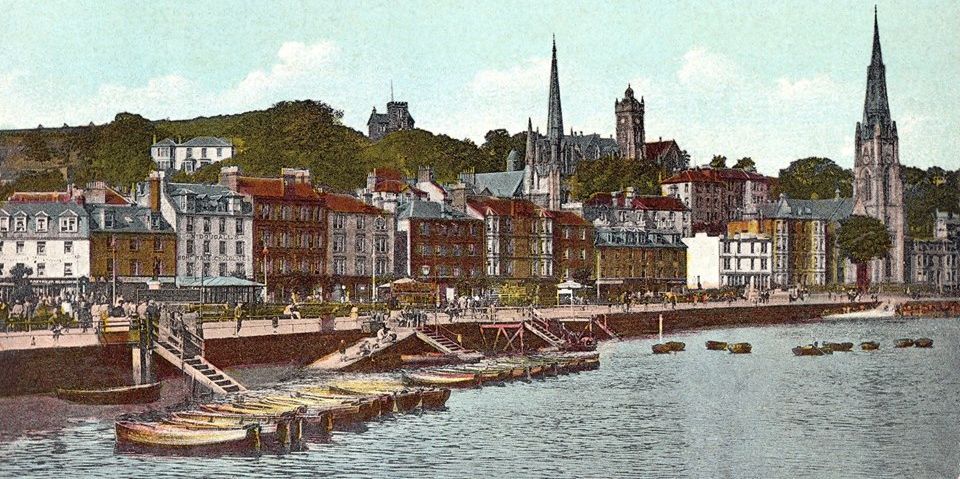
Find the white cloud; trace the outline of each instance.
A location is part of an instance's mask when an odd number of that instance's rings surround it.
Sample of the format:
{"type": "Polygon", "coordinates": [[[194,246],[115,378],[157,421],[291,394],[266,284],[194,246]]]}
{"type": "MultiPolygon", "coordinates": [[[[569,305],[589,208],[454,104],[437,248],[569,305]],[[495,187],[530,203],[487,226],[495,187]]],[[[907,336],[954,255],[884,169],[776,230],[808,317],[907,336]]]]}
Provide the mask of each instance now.
{"type": "Polygon", "coordinates": [[[132,86],[110,83],[102,84],[92,95],[73,99],[36,90],[34,97],[24,96],[25,87],[37,79],[24,72],[0,73],[0,126],[17,127],[31,126],[40,123],[46,125],[99,123],[111,120],[117,112],[125,111],[139,113],[148,118],[179,118],[237,112],[266,106],[275,102],[315,94],[319,85],[332,76],[332,66],[336,60],[337,46],[331,41],[321,41],[316,43],[288,42],[282,44],[277,53],[275,62],[268,68],[254,70],[224,90],[218,91],[203,87],[194,80],[179,74],[169,74],[148,79],[145,84],[132,86]]]}
{"type": "Polygon", "coordinates": [[[716,90],[721,88],[725,85],[737,81],[739,76],[738,69],[734,62],[723,55],[711,52],[702,47],[695,47],[684,54],[681,67],[677,73],[677,77],[682,84],[692,88],[716,90]]]}
{"type": "Polygon", "coordinates": [[[550,60],[543,58],[530,58],[520,64],[504,69],[487,69],[478,71],[468,85],[469,91],[475,95],[487,97],[502,97],[517,93],[524,94],[533,90],[542,89],[547,84],[549,76],[550,60]]]}
{"type": "Polygon", "coordinates": [[[839,91],[839,86],[827,75],[818,75],[811,78],[803,78],[793,81],[787,78],[781,78],[777,80],[775,89],[773,93],[778,100],[795,102],[814,100],[829,97],[834,95],[839,91]]]}

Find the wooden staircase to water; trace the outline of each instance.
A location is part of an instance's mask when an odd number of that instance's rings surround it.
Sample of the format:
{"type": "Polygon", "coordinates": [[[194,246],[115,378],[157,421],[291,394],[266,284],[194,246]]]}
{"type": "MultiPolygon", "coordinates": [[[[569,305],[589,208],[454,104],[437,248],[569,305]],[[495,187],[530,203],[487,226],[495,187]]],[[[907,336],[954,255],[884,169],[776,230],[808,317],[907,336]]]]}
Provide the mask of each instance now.
{"type": "Polygon", "coordinates": [[[247,391],[245,387],[223,371],[204,359],[201,354],[195,352],[198,348],[193,344],[187,343],[184,351],[184,345],[179,338],[171,334],[156,334],[154,341],[154,352],[176,368],[181,370],[192,378],[198,383],[215,393],[223,394],[247,391]]]}

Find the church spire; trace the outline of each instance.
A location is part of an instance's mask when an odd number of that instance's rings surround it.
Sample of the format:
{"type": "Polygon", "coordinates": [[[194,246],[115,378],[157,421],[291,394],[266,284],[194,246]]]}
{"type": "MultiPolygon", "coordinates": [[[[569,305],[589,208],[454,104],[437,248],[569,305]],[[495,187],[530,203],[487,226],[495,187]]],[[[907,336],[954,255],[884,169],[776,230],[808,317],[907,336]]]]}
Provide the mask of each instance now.
{"type": "Polygon", "coordinates": [[[536,140],[534,130],[533,132],[532,119],[528,118],[528,125],[526,142],[525,159],[525,163],[528,165],[532,165],[536,162],[535,153],[536,155],[535,146],[535,142],[536,140]]]}
{"type": "Polygon", "coordinates": [[[861,134],[864,139],[873,137],[875,128],[879,123],[882,135],[892,131],[892,123],[889,108],[885,78],[885,67],[882,60],[881,48],[876,8],[875,8],[874,34],[871,61],[868,72],[861,134]]]}
{"type": "Polygon", "coordinates": [[[554,34],[553,41],[551,71],[550,75],[549,96],[548,115],[547,136],[552,141],[559,141],[563,135],[563,124],[558,75],[557,66],[557,54],[555,36],[554,34]]]}

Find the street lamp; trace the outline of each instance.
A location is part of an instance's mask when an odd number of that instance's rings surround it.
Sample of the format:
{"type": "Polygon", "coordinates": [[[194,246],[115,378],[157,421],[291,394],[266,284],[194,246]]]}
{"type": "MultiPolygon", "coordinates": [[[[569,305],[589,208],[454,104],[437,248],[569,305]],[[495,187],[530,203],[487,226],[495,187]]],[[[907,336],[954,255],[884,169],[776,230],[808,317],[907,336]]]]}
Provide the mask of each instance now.
{"type": "Polygon", "coordinates": [[[204,283],[206,272],[207,265],[210,259],[210,253],[204,253],[201,257],[202,261],[200,267],[201,271],[200,280],[200,290],[201,294],[200,303],[200,309],[199,314],[202,321],[203,310],[205,299],[205,287],[204,283]]]}

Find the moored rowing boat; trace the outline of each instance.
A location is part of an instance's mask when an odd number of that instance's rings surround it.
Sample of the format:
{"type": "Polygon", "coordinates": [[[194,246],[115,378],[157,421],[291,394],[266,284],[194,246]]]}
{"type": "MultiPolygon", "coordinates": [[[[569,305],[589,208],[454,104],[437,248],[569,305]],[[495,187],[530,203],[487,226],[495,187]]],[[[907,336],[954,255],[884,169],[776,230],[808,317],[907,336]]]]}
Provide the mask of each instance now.
{"type": "Polygon", "coordinates": [[[195,453],[211,450],[222,452],[233,450],[253,452],[260,450],[260,425],[256,423],[232,428],[192,428],[155,422],[143,422],[118,420],[115,428],[118,445],[152,449],[159,449],[172,452],[195,453]]]}
{"type": "Polygon", "coordinates": [[[147,384],[99,389],[57,389],[56,394],[59,399],[82,404],[105,405],[134,404],[145,404],[157,401],[160,397],[161,382],[147,384]]]}

